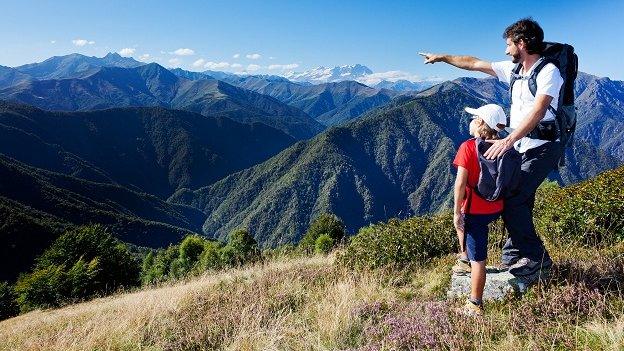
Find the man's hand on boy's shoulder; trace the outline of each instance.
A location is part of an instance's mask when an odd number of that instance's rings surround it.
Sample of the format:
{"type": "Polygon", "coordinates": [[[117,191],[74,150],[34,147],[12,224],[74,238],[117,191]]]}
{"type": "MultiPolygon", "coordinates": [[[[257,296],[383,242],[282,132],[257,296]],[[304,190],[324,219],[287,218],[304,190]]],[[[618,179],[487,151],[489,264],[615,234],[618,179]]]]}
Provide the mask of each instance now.
{"type": "Polygon", "coordinates": [[[502,155],[506,151],[512,148],[514,143],[512,139],[508,136],[507,138],[496,140],[487,140],[487,142],[491,142],[492,144],[488,150],[483,155],[488,159],[494,159],[502,155]]]}

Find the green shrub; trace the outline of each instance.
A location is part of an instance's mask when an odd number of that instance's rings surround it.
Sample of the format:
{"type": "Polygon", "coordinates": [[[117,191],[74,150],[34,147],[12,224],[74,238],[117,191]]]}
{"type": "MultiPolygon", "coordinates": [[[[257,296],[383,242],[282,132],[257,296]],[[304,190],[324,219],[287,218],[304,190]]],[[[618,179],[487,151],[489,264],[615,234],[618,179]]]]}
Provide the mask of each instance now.
{"type": "Polygon", "coordinates": [[[339,256],[337,262],[348,267],[359,269],[363,268],[396,267],[402,268],[417,263],[425,262],[432,258],[452,252],[456,249],[457,240],[452,220],[452,214],[448,212],[433,216],[414,217],[404,220],[391,219],[388,223],[377,224],[362,228],[350,241],[346,248],[339,256]]]}
{"type": "Polygon", "coordinates": [[[214,270],[219,269],[223,266],[221,258],[220,246],[217,242],[211,241],[206,241],[203,251],[199,257],[199,261],[196,269],[198,273],[200,273],[209,270],[214,270]]]}
{"type": "Polygon", "coordinates": [[[57,306],[63,303],[84,299],[97,295],[110,293],[122,287],[136,286],[139,281],[139,264],[130,253],[126,245],[114,238],[100,224],[80,227],[67,232],[56,239],[53,243],[37,260],[32,272],[21,276],[17,281],[15,289],[21,310],[26,311],[36,308],[57,306]]]}
{"type": "Polygon", "coordinates": [[[341,219],[332,214],[325,213],[322,214],[314,220],[299,243],[299,247],[305,252],[310,253],[315,249],[316,240],[322,235],[327,235],[333,240],[333,244],[338,244],[345,238],[345,226],[341,219]]]}
{"type": "Polygon", "coordinates": [[[0,320],[6,319],[15,316],[19,313],[19,306],[17,303],[17,296],[12,286],[5,282],[0,282],[0,320]]]}
{"type": "Polygon", "coordinates": [[[564,188],[553,186],[542,186],[538,191],[535,207],[535,222],[539,233],[548,237],[552,240],[574,241],[591,245],[609,245],[624,239],[624,166],[614,170],[605,172],[587,181],[564,188]]]}
{"type": "Polygon", "coordinates": [[[315,246],[315,252],[321,254],[326,254],[330,252],[334,245],[334,241],[330,236],[326,234],[322,234],[316,239],[315,246]]]}
{"type": "Polygon", "coordinates": [[[200,256],[204,250],[207,243],[207,240],[203,238],[196,235],[187,235],[179,245],[179,255],[178,259],[180,262],[181,273],[184,274],[191,272],[199,260],[200,256]]]}
{"type": "Polygon", "coordinates": [[[172,271],[172,263],[178,260],[179,254],[178,246],[172,245],[165,249],[159,250],[155,254],[151,253],[144,258],[143,265],[143,269],[141,273],[141,279],[144,284],[151,284],[164,281],[176,277],[175,269],[172,271]]]}
{"type": "Polygon", "coordinates": [[[252,262],[260,258],[260,251],[256,241],[247,229],[237,229],[230,233],[228,240],[228,244],[221,250],[221,256],[224,264],[232,266],[239,266],[246,263],[252,262]]]}

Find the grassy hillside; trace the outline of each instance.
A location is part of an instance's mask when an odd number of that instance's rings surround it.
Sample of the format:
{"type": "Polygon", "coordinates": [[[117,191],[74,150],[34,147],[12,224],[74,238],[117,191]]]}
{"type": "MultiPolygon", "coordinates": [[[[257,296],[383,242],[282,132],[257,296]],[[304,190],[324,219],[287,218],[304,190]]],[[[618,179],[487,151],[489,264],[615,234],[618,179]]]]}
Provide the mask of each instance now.
{"type": "Polygon", "coordinates": [[[208,117],[190,112],[160,108],[125,108],[85,112],[48,112],[29,106],[0,101],[0,152],[29,165],[94,181],[115,183],[165,198],[181,187],[198,187],[213,183],[227,175],[265,160],[293,143],[294,139],[280,131],[260,123],[249,124],[239,123],[227,118],[208,117]]]}
{"type": "Polygon", "coordinates": [[[143,246],[159,247],[178,242],[186,233],[199,232],[206,215],[195,209],[167,203],[152,195],[133,191],[117,184],[92,182],[66,175],[35,168],[0,154],[0,241],[0,266],[4,267],[0,273],[0,280],[13,280],[17,274],[26,270],[37,256],[57,237],[66,229],[83,224],[100,223],[112,229],[125,242],[143,246]]]}
{"type": "MultiPolygon", "coordinates": [[[[486,317],[477,321],[461,318],[453,312],[463,301],[445,299],[453,256],[454,236],[445,215],[381,223],[363,229],[347,245],[331,255],[295,258],[279,257],[238,269],[207,273],[197,278],[48,311],[36,311],[0,322],[0,350],[82,350],[87,349],[148,350],[413,350],[417,349],[454,350],[621,350],[624,346],[624,220],[622,208],[624,167],[572,187],[562,189],[551,183],[541,188],[536,205],[538,227],[555,262],[550,279],[544,284],[535,286],[523,297],[486,305],[486,317]],[[441,251],[420,252],[413,247],[436,241],[441,251]],[[388,259],[386,263],[375,266],[367,257],[388,259]],[[362,265],[350,265],[349,258],[362,258],[362,265]],[[388,250],[398,244],[403,245],[403,250],[388,250]],[[410,236],[426,236],[421,240],[409,240],[410,236]]],[[[498,224],[494,224],[489,257],[497,258],[501,234],[498,224]]]]}

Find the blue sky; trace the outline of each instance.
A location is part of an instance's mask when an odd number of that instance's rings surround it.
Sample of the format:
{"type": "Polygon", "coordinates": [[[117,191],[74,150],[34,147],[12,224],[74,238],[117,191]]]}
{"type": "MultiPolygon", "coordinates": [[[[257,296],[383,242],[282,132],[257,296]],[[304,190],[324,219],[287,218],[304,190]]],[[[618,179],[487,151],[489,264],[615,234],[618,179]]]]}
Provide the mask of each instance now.
{"type": "Polygon", "coordinates": [[[468,54],[492,61],[505,59],[502,32],[507,25],[522,17],[531,16],[541,24],[545,31],[547,40],[566,42],[574,45],[580,58],[580,69],[586,72],[624,81],[624,71],[620,65],[624,52],[624,30],[621,23],[624,12],[624,1],[525,1],[512,3],[508,1],[258,1],[90,1],[60,1],[0,1],[3,17],[0,21],[0,65],[12,66],[41,61],[49,57],[75,52],[95,56],[121,51],[138,59],[144,54],[143,60],[199,71],[207,69],[279,74],[289,70],[302,71],[319,66],[332,66],[360,63],[369,67],[375,72],[399,71],[410,77],[438,77],[446,79],[468,74],[445,65],[423,65],[416,52],[423,51],[468,54]]]}

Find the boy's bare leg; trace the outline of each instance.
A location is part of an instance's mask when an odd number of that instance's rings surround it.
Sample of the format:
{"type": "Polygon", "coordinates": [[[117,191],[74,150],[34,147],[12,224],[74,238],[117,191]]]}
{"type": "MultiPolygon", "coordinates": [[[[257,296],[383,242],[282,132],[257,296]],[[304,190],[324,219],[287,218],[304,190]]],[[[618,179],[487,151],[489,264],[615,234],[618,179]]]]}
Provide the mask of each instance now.
{"type": "Polygon", "coordinates": [[[464,234],[463,230],[458,230],[456,231],[459,245],[459,254],[461,258],[466,258],[467,256],[466,249],[464,243],[465,243],[464,234]]]}
{"type": "Polygon", "coordinates": [[[463,231],[457,231],[457,236],[459,244],[459,249],[458,258],[465,259],[463,260],[467,260],[467,254],[465,246],[465,242],[464,233],[463,231]]]}
{"type": "Polygon", "coordinates": [[[483,295],[484,288],[486,277],[486,261],[471,261],[471,291],[470,298],[472,301],[476,301],[481,302],[483,295]]]}

